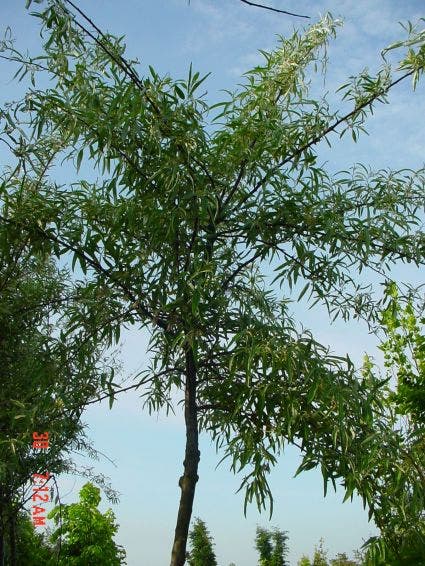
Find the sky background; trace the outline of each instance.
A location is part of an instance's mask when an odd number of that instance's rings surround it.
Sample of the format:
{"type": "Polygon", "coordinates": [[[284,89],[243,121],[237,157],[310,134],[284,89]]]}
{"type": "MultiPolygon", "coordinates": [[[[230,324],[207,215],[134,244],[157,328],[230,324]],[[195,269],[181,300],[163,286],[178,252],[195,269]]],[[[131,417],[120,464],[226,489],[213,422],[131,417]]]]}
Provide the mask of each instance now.
{"type": "MultiPolygon", "coordinates": [[[[277,34],[287,35],[306,21],[250,7],[236,0],[185,0],[86,0],[79,4],[103,30],[126,37],[128,57],[140,59],[142,75],[150,64],[160,73],[185,78],[190,64],[202,74],[212,73],[205,85],[210,102],[223,99],[222,89],[234,89],[245,71],[259,62],[258,50],[273,48],[277,34]]],[[[116,540],[126,549],[128,566],[161,566],[168,564],[180,491],[177,484],[182,471],[184,428],[180,407],[171,416],[146,414],[137,393],[129,392],[118,399],[110,412],[106,402],[89,408],[84,418],[95,447],[116,462],[77,460],[110,477],[113,487],[121,494],[119,504],[113,506],[120,527],[116,540]]],[[[342,489],[324,498],[320,472],[313,470],[294,479],[293,475],[300,461],[298,450],[288,447],[271,475],[270,481],[275,499],[275,513],[270,523],[267,514],[260,515],[252,505],[243,516],[243,494],[235,494],[242,478],[232,474],[226,462],[215,468],[221,458],[205,435],[201,435],[201,460],[193,516],[199,516],[206,522],[215,541],[218,565],[255,566],[257,562],[254,540],[256,525],[279,527],[289,533],[290,564],[294,566],[303,553],[311,554],[322,536],[331,557],[340,551],[350,553],[375,532],[359,499],[342,505],[342,489]]],[[[344,19],[345,24],[329,48],[329,70],[327,84],[316,82],[314,88],[329,91],[331,100],[337,100],[333,93],[339,85],[364,68],[377,69],[380,63],[380,50],[404,35],[398,21],[415,20],[424,15],[423,2],[411,0],[326,0],[314,1],[274,0],[275,7],[310,15],[313,21],[327,11],[344,19]]],[[[424,161],[424,88],[421,84],[413,94],[411,84],[398,85],[390,95],[390,105],[379,105],[368,125],[369,136],[363,136],[357,144],[334,137],[331,151],[324,143],[318,152],[333,170],[344,169],[357,162],[367,163],[376,168],[420,168],[424,161]]],[[[379,359],[376,340],[361,323],[328,323],[326,313],[319,308],[309,311],[302,305],[294,305],[294,312],[304,327],[311,329],[321,343],[330,345],[338,355],[348,354],[359,364],[366,351],[379,359]]],[[[26,47],[34,54],[39,48],[37,21],[26,14],[23,0],[2,0],[0,4],[0,22],[3,29],[10,26],[20,48],[26,47]]],[[[147,336],[134,329],[123,333],[122,341],[123,377],[146,365],[147,336]]],[[[11,80],[12,67],[0,61],[1,104],[20,95],[22,88],[11,80]]],[[[75,502],[84,479],[65,477],[59,481],[62,503],[75,502]]],[[[423,277],[416,269],[403,267],[393,271],[396,279],[420,282],[423,277]]],[[[1,165],[5,163],[4,153],[0,153],[1,165]]],[[[58,174],[66,177],[66,168],[58,174]]],[[[110,505],[103,501],[103,510],[110,505]]]]}

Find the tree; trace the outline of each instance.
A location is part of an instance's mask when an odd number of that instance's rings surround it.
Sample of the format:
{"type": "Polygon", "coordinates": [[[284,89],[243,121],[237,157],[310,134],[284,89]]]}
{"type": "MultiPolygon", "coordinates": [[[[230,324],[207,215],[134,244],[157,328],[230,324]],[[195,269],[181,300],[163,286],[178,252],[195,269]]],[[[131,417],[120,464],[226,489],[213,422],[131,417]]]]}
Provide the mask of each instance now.
{"type": "Polygon", "coordinates": [[[396,283],[391,283],[387,286],[386,293],[388,303],[382,314],[382,324],[386,337],[380,348],[385,354],[385,365],[389,378],[396,377],[397,381],[396,391],[390,394],[389,401],[393,403],[398,414],[407,418],[407,425],[409,433],[417,436],[417,432],[423,432],[425,425],[425,338],[423,330],[425,323],[425,318],[422,313],[416,314],[412,300],[408,299],[406,304],[402,305],[396,283]]]}
{"type": "Polygon", "coordinates": [[[255,546],[259,554],[259,562],[260,566],[269,566],[271,559],[273,547],[271,541],[271,533],[265,529],[260,527],[257,527],[255,542],[255,546]]]}
{"type": "Polygon", "coordinates": [[[21,563],[18,555],[17,540],[18,521],[23,519],[19,512],[33,496],[31,474],[49,472],[50,476],[75,469],[69,456],[75,449],[92,451],[80,420],[81,413],[86,403],[104,389],[104,385],[109,378],[110,370],[101,363],[103,348],[95,333],[91,335],[82,327],[76,332],[63,335],[62,331],[69,322],[69,309],[77,308],[81,301],[78,297],[78,287],[66,281],[67,274],[57,268],[51,258],[31,247],[26,238],[3,225],[0,229],[0,356],[2,385],[0,393],[0,564],[6,562],[12,566],[21,563]],[[41,433],[48,430],[50,442],[48,451],[32,450],[33,434],[36,430],[41,433]]]}
{"type": "Polygon", "coordinates": [[[288,538],[286,532],[276,529],[274,529],[272,533],[273,547],[272,558],[271,556],[270,566],[288,566],[286,559],[288,552],[287,542],[288,538]]]}
{"type": "Polygon", "coordinates": [[[328,560],[327,553],[324,548],[324,540],[320,538],[319,544],[315,549],[314,555],[313,557],[312,566],[329,566],[328,564],[328,560]]]}
{"type": "MultiPolygon", "coordinates": [[[[317,164],[317,145],[337,132],[357,139],[375,102],[384,101],[393,86],[410,77],[416,82],[424,67],[424,34],[411,26],[408,38],[392,48],[408,49],[395,70],[386,64],[375,77],[365,72],[345,84],[342,96],[353,108],[345,114],[309,97],[305,76],[322,58],[323,50],[340,25],[329,16],[287,39],[281,38],[277,50],[264,54],[264,62],[248,73],[245,86],[223,103],[211,106],[196,92],[206,79],[190,68],[187,80],[162,79],[151,67],[149,76],[139,77],[135,63],[126,59],[124,41],[104,33],[70,0],[50,0],[37,13],[45,40],[43,55],[28,60],[10,46],[10,58],[21,61],[18,77],[29,73],[35,84],[23,100],[6,113],[5,141],[16,149],[20,175],[4,179],[3,198],[9,207],[1,220],[26,233],[33,243],[41,242],[57,255],[71,257],[74,266],[87,274],[87,285],[98,292],[97,304],[89,304],[80,317],[94,321],[111,343],[118,338],[121,324],[135,324],[151,333],[152,368],[133,386],[142,388],[149,411],[171,405],[171,390],[177,388],[184,398],[186,443],[171,565],[183,566],[198,473],[200,429],[208,432],[230,460],[232,471],[244,471],[245,506],[253,500],[261,508],[273,503],[267,476],[286,442],[299,446],[304,456],[299,472],[320,465],[325,483],[342,479],[348,498],[357,489],[367,505],[372,504],[371,471],[380,471],[368,462],[387,423],[380,418],[381,384],[370,375],[359,380],[349,360],[332,355],[307,332],[300,332],[288,312],[288,298],[296,292],[311,304],[323,303],[332,317],[376,319],[376,301],[358,273],[377,272],[384,278],[389,267],[401,261],[424,263],[423,233],[415,227],[423,201],[424,171],[370,171],[362,165],[336,175],[317,164]],[[70,159],[77,173],[83,160],[98,168],[100,179],[95,183],[77,178],[64,188],[46,176],[57,158],[70,159]],[[111,318],[96,318],[98,304],[108,305],[111,318]],[[283,296],[265,278],[273,268],[283,296]],[[37,88],[38,76],[47,74],[49,88],[37,88]]],[[[372,505],[372,515],[380,514],[380,506],[372,505]]],[[[391,462],[393,444],[384,456],[391,462]]]]}
{"type": "MultiPolygon", "coordinates": [[[[381,537],[373,537],[368,541],[366,563],[379,564],[389,563],[394,565],[425,564],[425,522],[423,512],[425,504],[425,343],[423,311],[415,312],[413,298],[403,300],[395,283],[391,281],[386,288],[386,305],[382,312],[381,321],[384,337],[380,347],[384,354],[384,362],[386,373],[384,381],[389,384],[386,397],[386,407],[388,418],[394,429],[393,435],[397,442],[399,449],[390,469],[386,471],[384,486],[377,485],[376,498],[381,498],[383,514],[378,523],[381,533],[381,537]],[[390,385],[395,381],[396,387],[390,385]]],[[[379,373],[368,356],[365,362],[365,371],[379,373]]]]}
{"type": "Polygon", "coordinates": [[[80,491],[80,502],[72,504],[56,506],[49,514],[49,518],[53,518],[57,527],[51,536],[51,542],[57,544],[59,565],[82,566],[90,565],[97,566],[118,566],[125,563],[125,551],[114,542],[113,537],[118,530],[114,514],[110,509],[102,514],[97,507],[101,501],[100,490],[89,482],[84,485],[80,491]]]}
{"type": "Polygon", "coordinates": [[[215,553],[213,547],[213,541],[211,536],[209,533],[205,523],[201,519],[196,518],[189,536],[191,547],[187,557],[189,566],[216,566],[217,564],[215,553]]]}
{"type": "Polygon", "coordinates": [[[315,549],[312,562],[307,555],[302,556],[302,557],[298,562],[298,566],[359,566],[363,564],[363,560],[360,556],[360,553],[356,552],[355,554],[361,561],[353,560],[349,559],[346,553],[338,553],[332,560],[331,558],[329,562],[327,553],[324,548],[324,540],[320,538],[319,544],[315,549]]]}
{"type": "Polygon", "coordinates": [[[358,563],[354,561],[349,559],[346,553],[338,553],[337,556],[330,561],[330,566],[358,566],[358,563]]]}
{"type": "Polygon", "coordinates": [[[282,531],[276,528],[272,530],[268,530],[257,526],[255,542],[255,546],[259,554],[259,562],[260,566],[285,566],[287,563],[285,559],[287,555],[288,551],[287,543],[288,537],[285,531],[282,531]]]}
{"type": "Polygon", "coordinates": [[[20,511],[16,521],[16,554],[17,564],[21,564],[27,566],[47,566],[55,564],[53,548],[51,547],[43,534],[37,533],[29,515],[25,512],[20,511]]]}

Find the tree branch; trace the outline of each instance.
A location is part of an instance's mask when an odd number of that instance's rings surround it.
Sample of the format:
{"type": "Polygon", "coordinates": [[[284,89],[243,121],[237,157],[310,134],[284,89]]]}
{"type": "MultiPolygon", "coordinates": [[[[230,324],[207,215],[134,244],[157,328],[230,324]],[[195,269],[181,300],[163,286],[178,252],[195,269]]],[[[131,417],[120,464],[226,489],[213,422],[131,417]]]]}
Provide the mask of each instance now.
{"type": "MultiPolygon", "coordinates": [[[[153,99],[149,95],[146,88],[143,84],[135,71],[127,60],[121,55],[116,55],[107,47],[108,39],[99,27],[79,8],[75,4],[72,0],[63,0],[68,4],[87,22],[91,25],[98,35],[102,38],[103,42],[79,22],[71,12],[70,13],[76,25],[94,41],[119,67],[131,81],[142,93],[150,105],[157,117],[162,121],[164,125],[170,125],[170,120],[164,117],[159,107],[153,99]]],[[[207,176],[214,187],[214,180],[207,168],[202,162],[194,158],[194,161],[207,176]]],[[[178,147],[187,158],[186,165],[191,175],[193,170],[183,144],[178,144],[178,147]]]]}
{"type": "MultiPolygon", "coordinates": [[[[92,258],[74,244],[66,242],[57,236],[49,233],[37,225],[36,229],[39,234],[45,239],[56,243],[66,250],[74,252],[78,257],[82,259],[97,273],[105,277],[108,281],[117,286],[121,289],[124,295],[133,305],[132,309],[150,320],[149,321],[164,330],[168,330],[167,320],[162,319],[153,313],[151,313],[147,307],[141,304],[130,288],[121,281],[114,278],[114,274],[105,268],[96,260],[92,258]]],[[[0,220],[9,224],[21,226],[19,223],[0,215],[0,220]]]]}
{"type": "Polygon", "coordinates": [[[300,157],[303,152],[312,147],[324,139],[329,134],[335,131],[337,127],[348,120],[364,108],[370,105],[380,97],[388,92],[393,87],[408,77],[414,74],[415,70],[411,70],[395,80],[379,93],[375,94],[357,107],[337,120],[327,128],[320,133],[311,140],[307,142],[290,155],[268,170],[253,188],[238,204],[238,208],[245,203],[247,199],[254,195],[267,181],[270,176],[284,165],[300,157]]]}
{"type": "Polygon", "coordinates": [[[261,8],[270,11],[277,13],[288,15],[295,17],[305,18],[310,19],[310,16],[298,14],[299,13],[293,13],[285,10],[277,9],[276,8],[261,4],[249,1],[250,0],[240,0],[241,2],[250,6],[261,8]]]}

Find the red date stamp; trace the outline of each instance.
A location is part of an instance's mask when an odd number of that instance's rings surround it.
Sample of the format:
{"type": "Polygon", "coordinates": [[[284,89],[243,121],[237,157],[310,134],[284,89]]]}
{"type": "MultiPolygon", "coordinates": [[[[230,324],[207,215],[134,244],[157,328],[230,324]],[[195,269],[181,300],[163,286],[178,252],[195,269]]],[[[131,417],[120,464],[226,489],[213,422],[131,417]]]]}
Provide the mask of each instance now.
{"type": "MultiPolygon", "coordinates": [[[[50,474],[48,472],[44,474],[36,473],[32,474],[33,493],[31,498],[33,503],[32,508],[32,521],[34,526],[45,526],[46,522],[46,509],[40,504],[50,502],[50,492],[49,488],[46,484],[50,478],[50,474]]],[[[33,436],[32,448],[36,450],[49,450],[49,433],[47,432],[39,433],[34,431],[33,436]]]]}

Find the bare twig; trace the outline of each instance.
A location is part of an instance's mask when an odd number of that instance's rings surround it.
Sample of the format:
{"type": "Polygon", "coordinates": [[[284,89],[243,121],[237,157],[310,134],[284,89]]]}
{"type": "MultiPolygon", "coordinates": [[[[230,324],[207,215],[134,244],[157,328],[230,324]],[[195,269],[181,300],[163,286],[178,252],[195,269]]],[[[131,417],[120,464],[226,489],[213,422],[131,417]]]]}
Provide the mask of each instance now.
{"type": "Polygon", "coordinates": [[[277,13],[288,15],[295,17],[305,18],[309,19],[311,17],[310,16],[293,13],[285,10],[277,9],[276,8],[254,2],[252,2],[248,0],[240,0],[241,2],[250,6],[256,7],[271,11],[277,13]]]}

